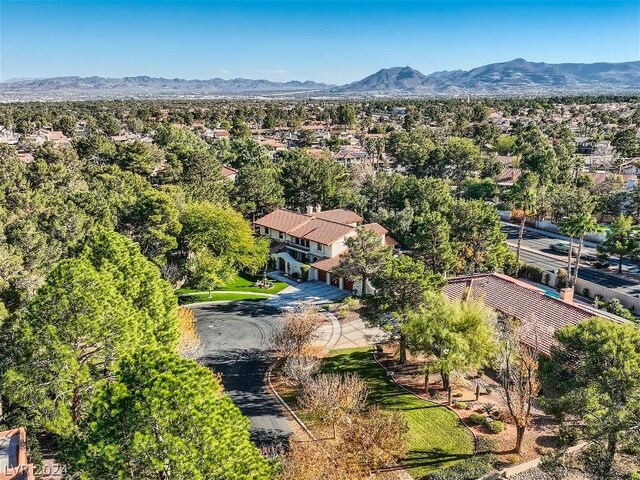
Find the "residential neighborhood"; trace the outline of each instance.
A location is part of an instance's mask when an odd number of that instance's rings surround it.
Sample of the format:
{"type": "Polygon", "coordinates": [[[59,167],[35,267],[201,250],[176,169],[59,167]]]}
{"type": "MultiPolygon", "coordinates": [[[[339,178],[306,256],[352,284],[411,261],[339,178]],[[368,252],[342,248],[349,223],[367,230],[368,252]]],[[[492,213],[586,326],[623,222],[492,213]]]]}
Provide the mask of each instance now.
{"type": "Polygon", "coordinates": [[[638,1],[576,2],[397,0],[392,2],[332,1],[0,0],[0,480],[640,480],[640,5],[638,1]]]}

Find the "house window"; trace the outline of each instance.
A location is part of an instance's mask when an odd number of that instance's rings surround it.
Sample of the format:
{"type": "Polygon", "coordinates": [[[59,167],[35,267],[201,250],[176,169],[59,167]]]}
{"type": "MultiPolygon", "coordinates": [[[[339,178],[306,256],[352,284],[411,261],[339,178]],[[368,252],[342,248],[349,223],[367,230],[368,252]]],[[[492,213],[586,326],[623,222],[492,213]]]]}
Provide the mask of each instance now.
{"type": "Polygon", "coordinates": [[[317,243],[316,245],[316,249],[321,252],[325,251],[324,250],[324,245],[320,243],[317,243]]]}
{"type": "Polygon", "coordinates": [[[264,233],[265,235],[269,235],[270,231],[269,232],[269,228],[265,227],[263,227],[264,229],[264,233]]]}
{"type": "Polygon", "coordinates": [[[284,232],[279,232],[279,238],[282,240],[284,240],[285,236],[284,232]]]}

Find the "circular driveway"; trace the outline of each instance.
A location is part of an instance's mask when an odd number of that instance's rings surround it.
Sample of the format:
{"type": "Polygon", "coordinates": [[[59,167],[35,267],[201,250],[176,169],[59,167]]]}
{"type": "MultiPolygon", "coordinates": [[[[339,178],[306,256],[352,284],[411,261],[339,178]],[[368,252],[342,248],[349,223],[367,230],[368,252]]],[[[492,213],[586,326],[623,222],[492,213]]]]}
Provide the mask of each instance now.
{"type": "Polygon", "coordinates": [[[237,301],[239,302],[200,304],[192,306],[197,319],[197,329],[203,344],[199,361],[222,375],[222,383],[232,400],[251,421],[251,435],[254,442],[261,446],[267,446],[284,442],[292,432],[288,420],[283,414],[279,404],[264,384],[264,376],[271,362],[268,346],[268,340],[271,332],[280,319],[277,309],[262,302],[237,301]]]}

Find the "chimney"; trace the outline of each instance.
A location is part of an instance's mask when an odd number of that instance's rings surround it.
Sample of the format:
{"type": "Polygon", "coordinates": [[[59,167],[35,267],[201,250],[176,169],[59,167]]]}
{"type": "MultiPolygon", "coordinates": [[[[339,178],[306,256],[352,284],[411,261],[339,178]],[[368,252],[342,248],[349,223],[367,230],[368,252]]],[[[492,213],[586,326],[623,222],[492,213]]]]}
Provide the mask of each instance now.
{"type": "Polygon", "coordinates": [[[560,291],[560,299],[567,303],[573,303],[574,292],[574,288],[562,288],[560,291]]]}
{"type": "Polygon", "coordinates": [[[313,214],[314,212],[314,207],[310,205],[306,207],[306,214],[309,215],[313,214]]]}
{"type": "Polygon", "coordinates": [[[320,213],[321,211],[321,206],[320,204],[316,204],[315,211],[316,213],[320,213]]]}

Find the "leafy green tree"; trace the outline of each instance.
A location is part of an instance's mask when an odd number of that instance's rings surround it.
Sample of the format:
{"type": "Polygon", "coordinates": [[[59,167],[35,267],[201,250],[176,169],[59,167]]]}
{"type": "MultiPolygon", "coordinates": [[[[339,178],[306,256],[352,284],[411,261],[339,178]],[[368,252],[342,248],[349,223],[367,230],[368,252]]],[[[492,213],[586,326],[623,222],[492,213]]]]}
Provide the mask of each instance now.
{"type": "Polygon", "coordinates": [[[340,206],[345,192],[348,188],[348,172],[344,167],[327,156],[313,157],[301,150],[279,152],[278,157],[280,168],[279,183],[283,186],[285,203],[290,208],[302,210],[311,205],[320,205],[324,208],[332,208],[340,206]]]}
{"type": "MultiPolygon", "coordinates": [[[[464,371],[473,368],[482,368],[490,364],[496,351],[494,328],[495,313],[481,301],[469,298],[461,301],[449,301],[440,293],[428,293],[424,305],[408,313],[406,319],[401,329],[412,352],[434,355],[436,359],[428,368],[440,371],[444,390],[450,386],[450,374],[455,371],[464,371]]],[[[428,384],[428,375],[425,379],[425,388],[428,384]]]]}
{"type": "Polygon", "coordinates": [[[621,273],[623,262],[626,258],[633,258],[640,254],[640,238],[638,238],[638,234],[634,232],[632,218],[620,215],[612,222],[608,233],[604,242],[598,247],[598,251],[605,254],[618,256],[618,272],[621,273]]]}
{"type": "Polygon", "coordinates": [[[246,123],[241,119],[236,116],[233,120],[232,125],[229,131],[231,135],[235,138],[245,138],[251,136],[251,132],[246,123]]]}
{"type": "Polygon", "coordinates": [[[512,155],[516,150],[516,137],[509,135],[500,135],[496,143],[496,148],[497,152],[501,155],[512,155]]]}
{"type": "Polygon", "coordinates": [[[487,178],[478,179],[474,178],[468,178],[461,183],[460,188],[460,194],[461,198],[476,200],[481,200],[488,201],[492,200],[497,196],[498,188],[494,180],[487,178]]]}
{"type": "Polygon", "coordinates": [[[96,271],[87,259],[63,260],[50,274],[45,285],[40,289],[23,320],[16,329],[15,340],[21,347],[17,352],[12,368],[5,374],[2,382],[4,395],[13,403],[37,413],[44,428],[59,435],[69,435],[86,409],[88,400],[97,384],[109,377],[118,358],[145,340],[140,318],[130,302],[125,302],[115,287],[112,275],[107,271],[96,271]]]}
{"type": "Polygon", "coordinates": [[[120,362],[113,381],[106,383],[98,390],[90,412],[75,436],[66,443],[64,459],[72,471],[84,479],[97,478],[108,480],[127,478],[154,480],[180,479],[184,478],[234,480],[238,479],[265,480],[271,478],[271,467],[249,439],[249,422],[233,404],[212,372],[190,360],[181,359],[176,353],[144,347],[120,362]]]}
{"type": "Polygon", "coordinates": [[[424,262],[431,267],[431,271],[435,274],[446,274],[454,267],[456,262],[450,237],[451,233],[451,228],[445,217],[440,212],[427,212],[417,217],[414,224],[413,233],[410,237],[409,244],[416,255],[424,262]]]}
{"type": "Polygon", "coordinates": [[[637,128],[630,127],[619,131],[613,136],[612,145],[620,156],[627,158],[631,158],[640,156],[640,141],[637,136],[637,128]]]}
{"type": "Polygon", "coordinates": [[[337,123],[344,126],[348,128],[354,127],[356,124],[356,112],[355,107],[351,104],[340,104],[337,108],[337,123]]]}
{"type": "Polygon", "coordinates": [[[482,155],[480,150],[471,140],[463,138],[451,137],[444,148],[444,157],[446,172],[447,176],[452,179],[454,185],[460,185],[463,180],[471,175],[482,167],[483,161],[482,155]]]}
{"type": "Polygon", "coordinates": [[[246,164],[239,169],[233,189],[232,202],[235,208],[253,221],[258,217],[270,212],[284,203],[283,188],[279,181],[277,169],[271,159],[267,158],[257,162],[246,164]]]}
{"type": "Polygon", "coordinates": [[[624,325],[600,318],[593,318],[576,325],[567,326],[556,332],[557,346],[552,348],[552,367],[545,380],[545,388],[559,393],[558,399],[547,398],[546,406],[560,421],[562,425],[576,431],[587,440],[595,444],[595,455],[591,457],[592,464],[600,478],[606,478],[613,466],[615,456],[620,446],[637,434],[640,411],[640,330],[632,325],[624,325]]]}
{"type": "Polygon", "coordinates": [[[268,244],[265,240],[255,238],[249,224],[241,215],[230,208],[203,202],[188,204],[182,213],[180,218],[183,228],[180,237],[180,247],[187,262],[189,279],[202,287],[210,290],[234,279],[239,270],[255,273],[266,264],[268,253],[268,244]]]}
{"type": "Polygon", "coordinates": [[[365,294],[367,289],[368,280],[385,265],[390,256],[389,248],[385,246],[380,236],[374,230],[361,227],[356,228],[356,235],[346,238],[345,243],[347,250],[340,257],[340,261],[333,273],[339,277],[350,279],[360,279],[362,286],[362,293],[365,294]]]}
{"type": "Polygon", "coordinates": [[[500,219],[494,207],[484,202],[460,200],[452,208],[448,215],[448,219],[451,229],[450,238],[455,241],[454,254],[457,259],[457,263],[454,269],[457,273],[470,273],[502,270],[512,256],[505,242],[506,236],[501,231],[500,219]]]}
{"type": "Polygon", "coordinates": [[[96,270],[110,272],[113,284],[124,300],[135,306],[141,318],[141,329],[147,342],[174,347],[177,343],[177,301],[169,284],[160,277],[159,268],[142,255],[138,246],[129,239],[115,232],[102,228],[97,228],[90,232],[80,249],[80,257],[89,261],[96,270]]]}
{"type": "MultiPolygon", "coordinates": [[[[389,259],[382,268],[372,275],[371,283],[375,290],[375,294],[366,297],[365,308],[369,317],[378,323],[386,321],[385,315],[392,314],[399,322],[403,322],[408,311],[416,309],[425,302],[425,295],[439,287],[443,282],[442,276],[433,273],[426,269],[424,263],[407,255],[398,255],[389,259]]],[[[401,333],[400,344],[400,360],[401,364],[406,364],[406,340],[401,333]]]]}
{"type": "Polygon", "coordinates": [[[530,171],[537,175],[540,179],[541,183],[545,185],[554,180],[558,173],[558,163],[554,149],[550,141],[535,124],[531,123],[518,134],[516,144],[516,149],[521,157],[521,165],[523,169],[530,171]]]}
{"type": "Polygon", "coordinates": [[[164,160],[164,155],[162,150],[154,145],[148,145],[138,140],[131,142],[119,143],[116,147],[115,160],[121,168],[138,174],[142,176],[150,176],[157,168],[161,166],[164,160]]]}
{"type": "Polygon", "coordinates": [[[120,230],[140,245],[140,249],[142,254],[159,266],[166,264],[166,257],[168,252],[177,248],[177,236],[180,232],[182,227],[178,220],[179,212],[169,194],[153,189],[149,189],[142,193],[140,197],[122,216],[120,230]]]}

